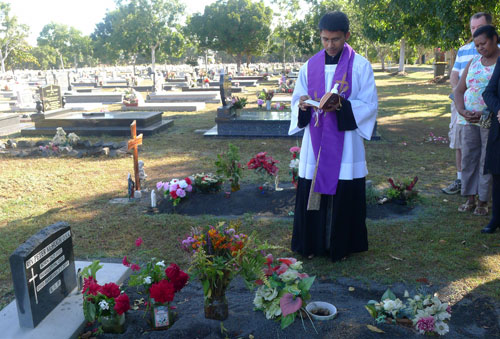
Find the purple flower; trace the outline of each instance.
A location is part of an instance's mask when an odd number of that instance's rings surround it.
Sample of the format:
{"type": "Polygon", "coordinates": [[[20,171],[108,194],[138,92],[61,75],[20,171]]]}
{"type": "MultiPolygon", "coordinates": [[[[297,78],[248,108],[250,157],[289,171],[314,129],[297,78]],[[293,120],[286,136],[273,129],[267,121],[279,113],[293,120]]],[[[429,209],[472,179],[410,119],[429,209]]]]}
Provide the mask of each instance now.
{"type": "Polygon", "coordinates": [[[187,193],[188,192],[192,192],[192,185],[188,185],[186,188],[187,193]]]}
{"type": "Polygon", "coordinates": [[[262,99],[258,99],[257,101],[257,105],[262,106],[264,102],[262,99]]]}
{"type": "Polygon", "coordinates": [[[159,181],[156,185],[156,187],[158,191],[162,189],[164,184],[164,183],[160,181],[160,183],[159,181]]]}
{"type": "Polygon", "coordinates": [[[170,192],[177,191],[179,187],[178,184],[172,184],[171,186],[170,184],[169,190],[170,192]]]}
{"type": "Polygon", "coordinates": [[[176,191],[177,196],[181,198],[184,198],[186,196],[186,192],[182,189],[180,188],[179,187],[176,191]]]}
{"type": "Polygon", "coordinates": [[[167,182],[165,182],[163,188],[165,191],[169,191],[169,183],[167,182]]]}

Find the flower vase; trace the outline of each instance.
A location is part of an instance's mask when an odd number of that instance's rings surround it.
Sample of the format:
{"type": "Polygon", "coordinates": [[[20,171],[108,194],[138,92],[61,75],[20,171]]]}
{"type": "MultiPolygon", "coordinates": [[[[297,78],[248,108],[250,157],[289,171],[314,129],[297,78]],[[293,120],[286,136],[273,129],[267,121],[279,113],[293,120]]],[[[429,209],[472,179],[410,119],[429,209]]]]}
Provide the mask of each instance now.
{"type": "Polygon", "coordinates": [[[240,117],[241,115],[241,113],[242,109],[235,109],[235,115],[236,117],[240,117]]]}
{"type": "Polygon", "coordinates": [[[168,329],[173,323],[173,315],[170,309],[169,303],[155,303],[154,299],[150,299],[150,311],[151,309],[150,316],[151,316],[150,320],[150,324],[153,329],[157,330],[161,330],[168,329]]]}
{"type": "Polygon", "coordinates": [[[227,299],[225,294],[225,290],[219,295],[212,295],[209,297],[205,296],[204,305],[205,318],[209,319],[218,320],[223,320],[227,319],[228,315],[228,304],[227,299]]]}
{"type": "Polygon", "coordinates": [[[271,100],[266,100],[266,110],[269,111],[271,110],[271,100]]]}
{"type": "Polygon", "coordinates": [[[125,331],[125,313],[120,314],[122,315],[115,314],[107,316],[101,316],[99,319],[102,329],[105,333],[124,333],[125,331]]]}

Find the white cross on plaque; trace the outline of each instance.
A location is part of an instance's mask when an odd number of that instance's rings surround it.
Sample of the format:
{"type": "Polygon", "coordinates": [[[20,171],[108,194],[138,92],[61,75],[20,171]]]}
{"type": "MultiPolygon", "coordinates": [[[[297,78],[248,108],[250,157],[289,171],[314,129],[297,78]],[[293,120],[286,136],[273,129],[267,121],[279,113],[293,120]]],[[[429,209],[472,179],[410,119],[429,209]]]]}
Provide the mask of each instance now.
{"type": "Polygon", "coordinates": [[[28,281],[29,282],[33,282],[33,286],[35,295],[36,304],[38,304],[37,292],[36,289],[35,278],[39,277],[37,276],[39,275],[34,275],[33,268],[31,268],[32,279],[31,277],[28,281]]]}

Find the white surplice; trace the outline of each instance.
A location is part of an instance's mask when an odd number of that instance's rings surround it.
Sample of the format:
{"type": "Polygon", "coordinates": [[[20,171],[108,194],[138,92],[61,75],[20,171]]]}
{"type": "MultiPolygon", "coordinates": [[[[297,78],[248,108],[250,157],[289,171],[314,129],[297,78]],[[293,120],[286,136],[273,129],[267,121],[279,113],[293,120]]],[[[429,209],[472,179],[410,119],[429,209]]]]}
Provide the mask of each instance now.
{"type": "MultiPolygon", "coordinates": [[[[348,99],[351,103],[353,113],[358,129],[345,132],[339,180],[350,180],[364,177],[368,174],[363,139],[370,140],[376,119],[378,106],[377,94],[372,67],[368,61],[356,53],[353,63],[351,95],[348,99]]],[[[316,163],[310,135],[309,123],[304,129],[300,155],[299,176],[306,179],[313,179],[316,163]]],[[[300,96],[308,95],[307,84],[307,62],[301,67],[292,97],[291,108],[292,117],[288,135],[293,135],[302,129],[297,126],[298,120],[298,105],[300,96]]],[[[325,65],[325,91],[327,92],[331,90],[334,75],[337,65],[325,65]]],[[[329,112],[325,114],[337,114],[334,112],[329,112]]]]}

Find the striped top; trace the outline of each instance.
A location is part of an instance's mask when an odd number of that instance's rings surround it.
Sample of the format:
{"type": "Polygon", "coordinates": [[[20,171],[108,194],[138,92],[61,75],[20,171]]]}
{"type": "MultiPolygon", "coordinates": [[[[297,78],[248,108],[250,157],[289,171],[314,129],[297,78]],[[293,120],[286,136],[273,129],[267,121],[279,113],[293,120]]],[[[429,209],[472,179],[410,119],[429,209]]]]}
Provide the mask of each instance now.
{"type": "Polygon", "coordinates": [[[474,56],[479,55],[479,54],[476,49],[474,42],[473,41],[463,46],[458,50],[455,62],[452,71],[455,71],[459,73],[459,78],[460,78],[468,63],[474,56]]]}

